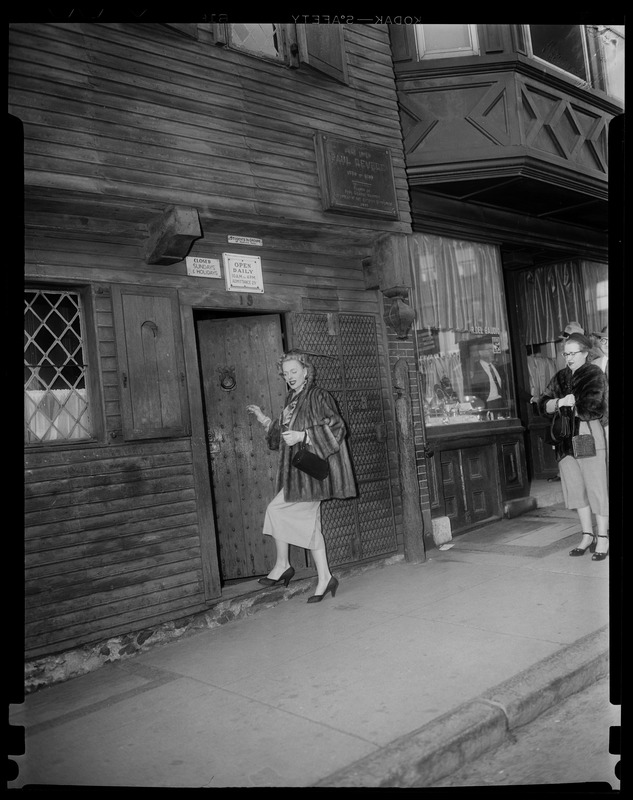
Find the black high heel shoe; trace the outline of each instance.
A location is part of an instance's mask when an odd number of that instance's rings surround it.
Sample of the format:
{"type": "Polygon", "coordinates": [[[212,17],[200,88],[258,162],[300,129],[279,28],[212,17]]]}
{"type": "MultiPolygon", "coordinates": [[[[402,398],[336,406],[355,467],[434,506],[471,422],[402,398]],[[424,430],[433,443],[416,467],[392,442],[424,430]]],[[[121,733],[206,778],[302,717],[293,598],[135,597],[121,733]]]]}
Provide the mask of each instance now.
{"type": "Polygon", "coordinates": [[[338,588],[339,583],[337,579],[332,576],[329,581],[323,594],[317,595],[316,594],[307,599],[307,603],[312,603],[321,602],[328,592],[331,592],[333,598],[334,597],[338,588]]]}
{"type": "Polygon", "coordinates": [[[277,579],[271,579],[267,577],[261,578],[257,581],[262,585],[268,587],[274,586],[279,584],[283,582],[285,585],[287,587],[295,572],[294,568],[291,566],[277,579]]]}
{"type": "MultiPolygon", "coordinates": [[[[608,550],[603,553],[599,552],[595,552],[592,556],[592,561],[600,561],[605,560],[608,554],[608,550]]],[[[607,539],[610,537],[603,535],[599,535],[598,533],[597,538],[603,538],[607,539]]]]}
{"type": "Polygon", "coordinates": [[[589,549],[589,552],[594,553],[596,548],[597,542],[597,537],[592,533],[583,532],[583,536],[588,535],[592,536],[592,542],[584,548],[580,547],[576,547],[569,552],[569,556],[583,556],[589,549]]]}

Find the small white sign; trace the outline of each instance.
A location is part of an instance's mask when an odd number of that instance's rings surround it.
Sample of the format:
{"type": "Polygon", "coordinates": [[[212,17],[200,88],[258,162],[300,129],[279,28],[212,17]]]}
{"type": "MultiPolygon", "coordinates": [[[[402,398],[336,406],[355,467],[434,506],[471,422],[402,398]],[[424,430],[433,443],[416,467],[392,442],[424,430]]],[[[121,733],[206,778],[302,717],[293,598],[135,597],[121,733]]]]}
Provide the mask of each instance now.
{"type": "Polygon", "coordinates": [[[215,259],[196,257],[186,257],[187,274],[192,276],[210,278],[221,278],[221,268],[219,259],[215,259]]]}
{"type": "Polygon", "coordinates": [[[228,235],[227,237],[228,243],[235,244],[247,245],[252,246],[263,246],[263,240],[258,238],[228,235]]]}
{"type": "Polygon", "coordinates": [[[255,293],[263,293],[264,291],[260,257],[240,254],[222,253],[225,274],[226,290],[233,291],[255,293]]]}

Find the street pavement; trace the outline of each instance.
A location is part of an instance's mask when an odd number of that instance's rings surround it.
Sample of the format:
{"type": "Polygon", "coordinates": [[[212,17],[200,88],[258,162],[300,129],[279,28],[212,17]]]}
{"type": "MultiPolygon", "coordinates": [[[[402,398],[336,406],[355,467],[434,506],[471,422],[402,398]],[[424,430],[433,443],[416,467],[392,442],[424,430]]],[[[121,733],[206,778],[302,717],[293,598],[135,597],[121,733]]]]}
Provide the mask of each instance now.
{"type": "Polygon", "coordinates": [[[577,515],[557,503],[516,517],[492,522],[429,551],[423,563],[413,564],[396,556],[365,569],[333,570],[340,580],[337,595],[309,605],[316,578],[293,580],[287,588],[263,589],[254,581],[242,590],[264,595],[254,614],[190,635],[27,695],[23,705],[11,707],[10,723],[25,726],[26,753],[15,757],[20,773],[8,788],[31,786],[140,787],[430,787],[465,764],[506,741],[513,732],[569,696],[608,676],[615,652],[610,650],[610,559],[595,563],[590,554],[574,559],[567,554],[580,540],[577,515]]]}

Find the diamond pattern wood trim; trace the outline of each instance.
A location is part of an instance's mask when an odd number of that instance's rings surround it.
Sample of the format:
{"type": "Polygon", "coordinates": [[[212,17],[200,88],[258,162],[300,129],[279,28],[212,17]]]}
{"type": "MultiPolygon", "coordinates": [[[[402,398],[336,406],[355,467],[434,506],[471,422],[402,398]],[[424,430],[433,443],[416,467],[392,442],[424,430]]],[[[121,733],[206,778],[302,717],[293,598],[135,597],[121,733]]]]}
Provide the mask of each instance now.
{"type": "Polygon", "coordinates": [[[606,119],[574,104],[566,98],[543,91],[526,84],[521,87],[520,104],[525,141],[528,146],[548,152],[552,152],[567,160],[583,164],[606,174],[607,170],[606,131],[606,119]]]}

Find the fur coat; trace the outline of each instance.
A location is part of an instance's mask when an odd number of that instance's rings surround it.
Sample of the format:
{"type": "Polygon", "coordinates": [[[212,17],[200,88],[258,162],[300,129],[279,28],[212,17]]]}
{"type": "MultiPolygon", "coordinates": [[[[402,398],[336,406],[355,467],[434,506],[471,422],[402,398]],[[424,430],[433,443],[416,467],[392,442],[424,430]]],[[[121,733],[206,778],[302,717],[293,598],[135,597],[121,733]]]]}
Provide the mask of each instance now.
{"type": "MultiPolygon", "coordinates": [[[[550,381],[538,401],[538,411],[543,415],[551,418],[554,414],[548,414],[545,408],[548,400],[555,398],[561,398],[569,394],[574,394],[576,400],[573,435],[577,434],[581,420],[586,421],[595,420],[608,421],[608,383],[604,373],[599,367],[591,363],[586,363],[574,372],[568,367],[558,371],[550,381]]],[[[556,455],[559,460],[563,457],[572,453],[571,437],[556,445],[556,455]]],[[[571,414],[569,407],[562,407],[560,413],[571,414]]]]}
{"type": "MultiPolygon", "coordinates": [[[[267,432],[268,448],[280,451],[275,490],[277,494],[283,487],[285,500],[289,502],[308,501],[353,497],[357,495],[356,484],[346,441],[346,426],[338,410],[336,402],[330,393],[312,383],[308,383],[300,394],[288,427],[292,430],[307,430],[310,444],[308,449],[329,462],[330,474],[322,482],[293,467],[291,461],[300,444],[287,446],[281,436],[281,416],[272,422],[267,432]]],[[[290,392],[286,399],[286,406],[292,397],[290,392]]]]}

